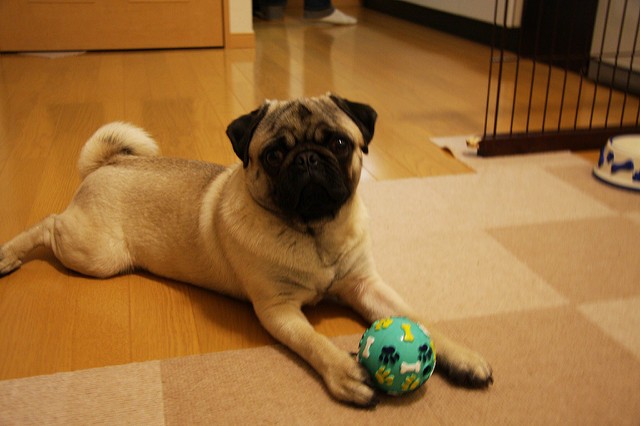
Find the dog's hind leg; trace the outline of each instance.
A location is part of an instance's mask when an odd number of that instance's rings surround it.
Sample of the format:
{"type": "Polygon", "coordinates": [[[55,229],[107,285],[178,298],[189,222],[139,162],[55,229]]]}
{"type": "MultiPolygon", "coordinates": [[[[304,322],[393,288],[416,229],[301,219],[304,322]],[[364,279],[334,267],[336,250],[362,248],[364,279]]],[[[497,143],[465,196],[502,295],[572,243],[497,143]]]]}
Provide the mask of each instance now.
{"type": "Polygon", "coordinates": [[[34,249],[41,246],[45,246],[50,247],[51,235],[56,215],[52,215],[28,230],[23,232],[5,244],[0,247],[0,276],[5,275],[19,268],[22,264],[26,255],[34,249]]]}
{"type": "Polygon", "coordinates": [[[51,247],[55,255],[64,266],[82,274],[99,278],[107,278],[133,269],[131,258],[120,227],[99,215],[88,213],[82,208],[76,205],[71,205],[63,214],[56,216],[51,237],[51,247]]]}
{"type": "Polygon", "coordinates": [[[89,219],[76,209],[71,208],[62,214],[50,216],[35,226],[24,232],[0,247],[0,276],[7,274],[20,267],[28,253],[38,247],[43,246],[51,249],[58,260],[66,267],[80,273],[100,278],[105,278],[132,269],[131,260],[125,243],[121,238],[98,231],[101,227],[91,226],[84,226],[89,219]]]}

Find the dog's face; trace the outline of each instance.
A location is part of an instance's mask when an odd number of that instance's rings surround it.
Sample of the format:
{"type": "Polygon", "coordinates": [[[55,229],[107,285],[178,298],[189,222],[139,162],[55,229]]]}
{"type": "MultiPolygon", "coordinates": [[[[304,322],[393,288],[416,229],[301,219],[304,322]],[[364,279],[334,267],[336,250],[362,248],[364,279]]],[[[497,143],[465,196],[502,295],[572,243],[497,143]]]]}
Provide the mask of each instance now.
{"type": "Polygon", "coordinates": [[[363,154],[368,153],[368,145],[372,138],[377,114],[371,107],[332,95],[326,95],[318,98],[307,98],[290,101],[270,101],[251,113],[234,120],[228,127],[227,132],[236,153],[243,162],[247,185],[254,200],[265,208],[290,220],[309,225],[334,218],[344,204],[352,197],[359,182],[363,154]]]}

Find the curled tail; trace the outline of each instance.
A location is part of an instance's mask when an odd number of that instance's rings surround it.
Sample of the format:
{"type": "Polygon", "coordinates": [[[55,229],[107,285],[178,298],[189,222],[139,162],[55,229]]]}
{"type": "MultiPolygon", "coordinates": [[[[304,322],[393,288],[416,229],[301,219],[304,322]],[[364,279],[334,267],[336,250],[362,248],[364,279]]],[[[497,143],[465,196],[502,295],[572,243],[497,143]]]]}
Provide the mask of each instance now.
{"type": "Polygon", "coordinates": [[[85,144],[81,151],[78,162],[78,167],[80,174],[83,179],[89,174],[110,161],[116,155],[155,156],[159,154],[159,149],[155,141],[143,130],[130,124],[122,122],[113,122],[98,129],[89,139],[85,144]]]}

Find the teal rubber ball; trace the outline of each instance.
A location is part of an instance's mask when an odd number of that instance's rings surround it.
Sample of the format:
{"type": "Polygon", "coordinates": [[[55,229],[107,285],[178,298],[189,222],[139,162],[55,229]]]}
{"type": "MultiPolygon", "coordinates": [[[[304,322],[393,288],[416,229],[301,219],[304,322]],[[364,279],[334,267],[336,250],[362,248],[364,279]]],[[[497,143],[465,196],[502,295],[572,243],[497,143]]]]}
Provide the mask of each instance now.
{"type": "Polygon", "coordinates": [[[413,391],[425,383],[431,376],[435,368],[436,358],[435,349],[430,334],[422,325],[404,317],[390,317],[375,321],[364,333],[360,341],[357,357],[358,362],[370,373],[377,388],[391,395],[398,395],[413,391]]]}

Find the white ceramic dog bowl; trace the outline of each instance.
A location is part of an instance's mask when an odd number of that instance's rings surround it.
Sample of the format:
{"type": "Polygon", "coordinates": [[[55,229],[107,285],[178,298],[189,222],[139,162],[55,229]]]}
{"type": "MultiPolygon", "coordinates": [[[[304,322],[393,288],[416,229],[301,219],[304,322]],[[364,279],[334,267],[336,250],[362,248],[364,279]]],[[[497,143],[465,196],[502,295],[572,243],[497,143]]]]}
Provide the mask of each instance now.
{"type": "Polygon", "coordinates": [[[617,186],[640,191],[640,134],[627,135],[615,136],[609,139],[601,151],[599,160],[593,171],[594,175],[600,179],[606,182],[617,186]]]}

